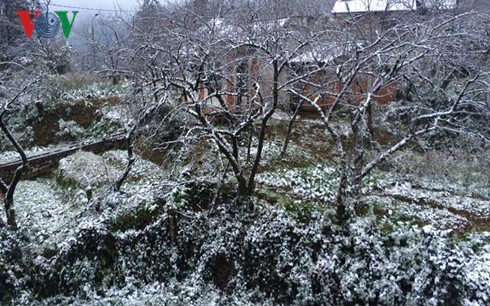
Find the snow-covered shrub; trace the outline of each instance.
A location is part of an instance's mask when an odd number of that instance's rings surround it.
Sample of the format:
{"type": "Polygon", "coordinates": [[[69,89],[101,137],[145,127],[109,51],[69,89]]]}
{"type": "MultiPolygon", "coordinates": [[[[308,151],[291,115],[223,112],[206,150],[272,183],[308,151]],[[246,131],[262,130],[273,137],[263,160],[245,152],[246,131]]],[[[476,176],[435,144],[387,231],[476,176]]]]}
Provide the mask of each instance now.
{"type": "Polygon", "coordinates": [[[170,210],[182,208],[190,203],[190,188],[189,188],[184,185],[177,185],[165,196],[166,204],[167,209],[171,209],[170,210]]]}
{"type": "Polygon", "coordinates": [[[406,305],[461,305],[465,294],[465,286],[466,280],[464,271],[466,258],[459,247],[446,237],[447,232],[443,232],[435,230],[430,226],[424,226],[422,233],[422,238],[419,245],[420,253],[415,256],[417,266],[415,266],[418,271],[411,285],[411,291],[407,297],[406,305]]]}
{"type": "Polygon", "coordinates": [[[59,121],[59,130],[55,135],[55,136],[68,141],[71,140],[75,140],[83,136],[84,136],[85,130],[74,121],[73,120],[69,121],[65,121],[61,118],[59,121]]]}
{"type": "Polygon", "coordinates": [[[57,178],[60,184],[71,187],[80,188],[84,190],[87,188],[98,187],[111,183],[117,178],[118,173],[117,169],[102,158],[102,157],[90,152],[80,151],[59,161],[60,162],[59,170],[57,172],[57,178]]]}
{"type": "Polygon", "coordinates": [[[27,275],[24,274],[27,269],[27,262],[24,257],[24,252],[20,243],[21,235],[12,232],[6,229],[0,229],[0,304],[6,305],[10,302],[10,298],[19,296],[20,292],[25,289],[29,280],[27,275]]]}
{"type": "Polygon", "coordinates": [[[167,142],[176,140],[183,132],[186,126],[192,124],[193,118],[189,118],[186,113],[174,106],[168,105],[164,105],[159,108],[142,129],[143,134],[151,138],[156,146],[168,147],[167,142]]]}
{"type": "Polygon", "coordinates": [[[308,226],[300,223],[282,210],[272,210],[263,213],[251,224],[244,238],[242,253],[242,268],[248,288],[260,291],[282,303],[291,303],[296,300],[295,304],[303,299],[307,299],[312,297],[311,279],[312,267],[317,259],[318,253],[323,251],[325,247],[331,243],[330,237],[324,234],[332,231],[330,222],[324,222],[321,216],[317,216],[318,220],[314,218],[308,226]]]}
{"type": "Polygon", "coordinates": [[[51,259],[51,263],[46,263],[38,264],[39,270],[35,278],[34,286],[38,296],[45,298],[60,294],[85,297],[90,288],[102,293],[108,286],[116,286],[122,282],[121,275],[114,269],[118,257],[117,246],[117,241],[114,235],[108,231],[107,227],[104,223],[94,222],[83,222],[79,225],[77,237],[66,240],[61,246],[55,257],[51,259]]]}
{"type": "Polygon", "coordinates": [[[463,301],[465,305],[486,305],[490,304],[490,232],[479,233],[476,232],[469,235],[461,244],[466,257],[465,272],[464,270],[465,278],[464,284],[466,291],[466,295],[463,301]]]}
{"type": "MultiPolygon", "coordinates": [[[[55,306],[59,294],[69,295],[86,305],[101,305],[100,300],[115,301],[137,296],[159,303],[198,305],[202,303],[238,305],[245,304],[325,305],[466,305],[487,304],[489,293],[488,277],[489,251],[486,238],[475,244],[456,241],[445,232],[426,227],[422,230],[416,226],[399,221],[382,220],[391,226],[380,225],[370,218],[356,217],[341,225],[332,222],[328,213],[312,210],[308,222],[303,222],[279,205],[275,207],[258,204],[254,213],[248,215],[232,204],[222,203],[215,207],[199,208],[195,201],[210,201],[206,185],[198,184],[168,190],[168,197],[160,197],[169,201],[157,215],[152,223],[140,228],[111,229],[112,218],[80,225],[76,237],[66,241],[50,263],[35,262],[37,271],[32,282],[19,282],[18,292],[32,290],[55,306]]],[[[24,265],[14,277],[14,282],[28,270],[24,265]]],[[[7,271],[4,264],[1,271],[7,271]]]]}

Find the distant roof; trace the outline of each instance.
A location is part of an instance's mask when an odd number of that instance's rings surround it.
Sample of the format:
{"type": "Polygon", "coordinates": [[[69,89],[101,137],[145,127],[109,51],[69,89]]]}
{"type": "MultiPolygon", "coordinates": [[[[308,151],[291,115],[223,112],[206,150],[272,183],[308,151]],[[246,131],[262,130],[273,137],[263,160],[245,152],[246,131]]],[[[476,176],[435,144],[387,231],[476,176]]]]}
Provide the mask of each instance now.
{"type": "Polygon", "coordinates": [[[324,48],[314,48],[311,50],[298,52],[297,56],[292,58],[289,62],[297,64],[300,63],[311,63],[320,62],[327,63],[345,54],[354,48],[358,44],[354,43],[343,44],[339,44],[331,43],[328,47],[324,48]]]}
{"type": "MultiPolygon", "coordinates": [[[[458,4],[458,0],[424,0],[426,1],[421,1],[425,7],[429,8],[448,9],[452,9],[456,8],[458,4]]],[[[463,2],[465,1],[461,1],[459,2],[463,2]]]]}
{"type": "Polygon", "coordinates": [[[413,10],[417,9],[416,0],[347,0],[349,1],[341,0],[336,1],[332,10],[332,13],[352,13],[369,12],[392,11],[400,11],[413,10]]]}
{"type": "Polygon", "coordinates": [[[455,8],[457,4],[457,0],[385,0],[337,0],[334,5],[332,12],[333,14],[352,13],[372,12],[393,11],[402,11],[415,10],[420,7],[446,9],[451,9],[455,8]]]}

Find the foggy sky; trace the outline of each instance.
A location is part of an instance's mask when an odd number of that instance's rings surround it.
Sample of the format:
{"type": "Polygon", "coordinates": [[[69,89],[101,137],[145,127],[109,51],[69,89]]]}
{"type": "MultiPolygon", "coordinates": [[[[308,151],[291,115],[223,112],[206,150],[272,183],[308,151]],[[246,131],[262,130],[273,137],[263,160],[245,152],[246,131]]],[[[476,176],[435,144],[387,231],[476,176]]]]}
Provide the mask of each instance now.
{"type": "MultiPolygon", "coordinates": [[[[70,11],[79,11],[73,26],[73,32],[83,31],[83,29],[88,25],[90,26],[92,21],[96,14],[99,15],[114,15],[116,10],[124,10],[123,14],[132,14],[138,7],[138,0],[51,0],[49,9],[53,11],[63,10],[70,11]]],[[[41,2],[46,2],[46,0],[42,0],[41,2]]]]}
{"type": "MultiPolygon", "coordinates": [[[[138,4],[137,0],[52,0],[51,3],[55,4],[71,6],[76,6],[89,8],[100,9],[113,9],[119,6],[124,10],[134,10],[138,4]]],[[[52,8],[55,8],[54,4],[52,8]]],[[[56,7],[57,9],[61,7],[56,7]]]]}

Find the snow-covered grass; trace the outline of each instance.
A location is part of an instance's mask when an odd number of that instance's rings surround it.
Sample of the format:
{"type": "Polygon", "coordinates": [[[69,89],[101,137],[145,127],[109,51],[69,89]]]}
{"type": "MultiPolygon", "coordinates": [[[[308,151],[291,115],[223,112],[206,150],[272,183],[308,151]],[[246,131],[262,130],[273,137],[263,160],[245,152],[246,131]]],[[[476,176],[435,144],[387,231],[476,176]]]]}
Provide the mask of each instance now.
{"type": "Polygon", "coordinates": [[[312,167],[279,171],[271,173],[262,173],[257,176],[257,182],[267,186],[278,187],[290,190],[293,194],[301,196],[307,199],[313,199],[325,202],[330,202],[334,199],[338,184],[339,175],[335,168],[324,165],[321,165],[312,167]]]}
{"type": "Polygon", "coordinates": [[[69,76],[51,76],[48,81],[49,85],[48,89],[46,93],[52,101],[65,100],[83,100],[89,98],[95,98],[102,99],[110,97],[126,95],[128,85],[122,83],[114,86],[108,82],[103,82],[95,80],[89,80],[91,78],[74,75],[69,76]]]}
{"type": "Polygon", "coordinates": [[[29,236],[30,246],[38,252],[43,251],[46,249],[56,250],[60,242],[72,236],[78,225],[79,219],[87,212],[88,204],[85,194],[73,188],[64,188],[51,179],[44,178],[40,178],[35,181],[21,181],[18,186],[15,196],[15,204],[19,226],[29,236]]]}
{"type": "Polygon", "coordinates": [[[365,196],[364,202],[374,207],[379,209],[381,214],[386,214],[396,219],[401,218],[424,224],[430,224],[437,228],[452,229],[457,232],[461,233],[473,228],[480,230],[488,229],[488,220],[490,220],[490,201],[477,196],[465,195],[461,195],[459,190],[450,186],[446,186],[442,183],[435,180],[428,182],[422,178],[416,181],[404,176],[382,172],[377,172],[379,189],[365,196]]]}
{"type": "Polygon", "coordinates": [[[462,196],[445,191],[438,191],[416,188],[407,182],[408,183],[392,186],[387,188],[383,191],[386,195],[394,197],[399,196],[408,196],[415,201],[426,203],[429,205],[438,206],[463,212],[467,212],[478,218],[490,218],[490,200],[484,200],[467,196],[462,196]]]}
{"type": "Polygon", "coordinates": [[[454,213],[442,208],[438,208],[420,204],[403,202],[391,197],[383,197],[372,195],[364,198],[364,202],[371,205],[378,210],[380,215],[397,220],[408,220],[415,224],[430,224],[436,228],[447,229],[451,229],[460,232],[465,231],[469,224],[469,221],[463,216],[454,213]]]}
{"type": "Polygon", "coordinates": [[[390,167],[387,175],[394,179],[408,181],[413,185],[421,187],[422,189],[447,191],[462,196],[479,197],[483,199],[490,200],[490,173],[490,156],[488,152],[483,150],[473,153],[467,152],[461,149],[454,149],[450,151],[429,151],[423,154],[418,153],[408,150],[401,152],[393,157],[388,163],[390,167]]]}
{"type": "MultiPolygon", "coordinates": [[[[279,170],[275,172],[268,172],[262,173],[257,176],[257,182],[267,186],[282,188],[290,192],[294,195],[299,196],[305,199],[316,200],[326,203],[334,201],[338,187],[340,174],[337,169],[327,164],[320,164],[303,168],[298,168],[286,170],[279,170]]],[[[378,186],[376,180],[373,176],[368,176],[364,181],[363,193],[368,193],[378,186]]]]}
{"type": "Polygon", "coordinates": [[[116,179],[122,172],[125,166],[126,158],[126,151],[108,151],[101,156],[88,152],[79,152],[60,161],[60,165],[56,175],[57,179],[47,177],[39,178],[33,181],[21,181],[15,195],[15,204],[17,211],[19,224],[29,237],[31,246],[40,252],[46,249],[57,250],[60,244],[66,239],[73,236],[81,222],[92,222],[99,218],[90,206],[90,200],[102,196],[109,212],[104,218],[115,219],[120,215],[143,208],[150,211],[155,209],[154,192],[159,188],[164,176],[160,168],[150,162],[141,159],[137,160],[120,194],[112,194],[108,197],[105,196],[116,179]],[[92,189],[92,199],[87,198],[87,189],[92,189]]]}

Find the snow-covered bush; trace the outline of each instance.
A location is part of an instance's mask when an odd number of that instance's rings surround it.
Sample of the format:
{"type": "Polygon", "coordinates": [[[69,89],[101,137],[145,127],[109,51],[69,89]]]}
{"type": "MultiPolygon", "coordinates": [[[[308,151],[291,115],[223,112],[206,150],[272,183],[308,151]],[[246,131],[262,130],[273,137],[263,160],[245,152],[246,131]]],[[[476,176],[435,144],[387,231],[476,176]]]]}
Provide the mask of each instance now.
{"type": "Polygon", "coordinates": [[[142,129],[142,133],[148,137],[150,137],[156,147],[168,147],[167,143],[175,140],[182,134],[186,127],[186,125],[191,125],[194,119],[181,110],[172,105],[164,105],[159,108],[142,129]]]}
{"type": "Polygon", "coordinates": [[[208,185],[191,184],[184,187],[170,189],[167,197],[159,197],[165,202],[152,223],[138,228],[112,228],[110,214],[100,221],[80,224],[76,237],[66,241],[51,262],[37,260],[32,263],[37,272],[31,282],[21,281],[30,265],[20,265],[17,273],[12,274],[8,264],[3,261],[0,266],[1,281],[6,283],[5,274],[11,283],[17,283],[17,291],[8,291],[19,298],[26,292],[32,291],[51,305],[59,304],[61,294],[73,297],[84,305],[101,305],[101,301],[129,301],[132,295],[159,303],[198,305],[208,303],[238,305],[247,304],[322,305],[483,305],[488,302],[489,290],[488,279],[489,251],[486,237],[480,237],[480,244],[454,240],[447,231],[440,231],[428,226],[423,228],[399,221],[393,222],[386,218],[382,220],[387,226],[365,217],[353,217],[344,225],[335,224],[327,213],[311,210],[308,222],[303,222],[283,208],[257,204],[254,214],[247,214],[234,206],[224,203],[214,207],[196,206],[196,201],[209,201],[208,185]]]}
{"type": "Polygon", "coordinates": [[[75,121],[71,120],[70,121],[66,121],[62,119],[59,119],[59,130],[55,135],[60,138],[66,140],[75,140],[80,138],[84,136],[84,129],[78,125],[75,121]]]}
{"type": "Polygon", "coordinates": [[[24,249],[21,241],[25,239],[21,233],[15,233],[6,229],[0,229],[0,304],[5,305],[9,305],[12,298],[21,296],[25,291],[29,291],[33,275],[32,275],[35,270],[32,260],[24,249]],[[31,271],[31,273],[26,272],[31,271]]]}

